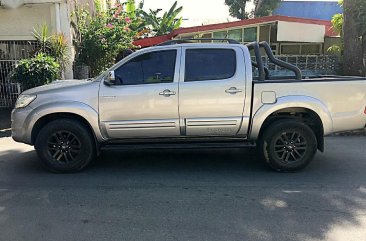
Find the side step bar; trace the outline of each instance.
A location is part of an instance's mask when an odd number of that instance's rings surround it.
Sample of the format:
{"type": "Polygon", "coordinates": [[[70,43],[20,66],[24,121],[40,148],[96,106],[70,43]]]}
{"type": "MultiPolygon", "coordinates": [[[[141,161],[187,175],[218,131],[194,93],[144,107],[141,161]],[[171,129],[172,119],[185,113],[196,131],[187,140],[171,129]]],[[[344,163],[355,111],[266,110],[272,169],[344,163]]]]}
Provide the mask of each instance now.
{"type": "Polygon", "coordinates": [[[105,144],[101,146],[101,150],[131,150],[154,149],[191,149],[226,148],[243,148],[254,147],[257,145],[253,142],[245,142],[223,142],[201,143],[194,143],[190,142],[178,143],[134,143],[130,144],[126,143],[111,143],[105,144]]]}

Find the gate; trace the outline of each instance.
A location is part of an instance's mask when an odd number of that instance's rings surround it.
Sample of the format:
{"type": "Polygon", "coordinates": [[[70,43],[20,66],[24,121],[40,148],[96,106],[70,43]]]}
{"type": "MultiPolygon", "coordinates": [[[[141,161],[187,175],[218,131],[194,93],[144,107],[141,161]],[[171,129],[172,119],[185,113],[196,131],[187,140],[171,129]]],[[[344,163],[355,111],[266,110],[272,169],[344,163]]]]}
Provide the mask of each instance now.
{"type": "Polygon", "coordinates": [[[10,76],[15,68],[19,60],[30,57],[34,54],[36,46],[36,41],[0,41],[0,107],[13,107],[18,96],[22,90],[20,84],[15,82],[10,79],[10,76]]]}

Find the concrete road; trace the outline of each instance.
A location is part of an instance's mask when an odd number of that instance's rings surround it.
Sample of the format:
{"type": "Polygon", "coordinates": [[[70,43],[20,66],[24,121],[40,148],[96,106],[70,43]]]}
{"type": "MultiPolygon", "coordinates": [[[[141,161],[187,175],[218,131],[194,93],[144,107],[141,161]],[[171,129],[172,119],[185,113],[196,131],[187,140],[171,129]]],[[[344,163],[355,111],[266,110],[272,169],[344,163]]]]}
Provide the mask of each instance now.
{"type": "Polygon", "coordinates": [[[199,241],[258,240],[301,241],[305,240],[356,241],[366,240],[366,137],[334,137],[326,139],[326,153],[319,153],[311,165],[301,173],[281,174],[272,172],[256,157],[254,150],[195,150],[145,151],[113,152],[104,153],[86,172],[66,175],[48,173],[39,166],[36,155],[31,147],[14,143],[9,137],[2,137],[0,141],[0,241],[41,241],[59,241],[148,240],[195,240],[199,241]]]}

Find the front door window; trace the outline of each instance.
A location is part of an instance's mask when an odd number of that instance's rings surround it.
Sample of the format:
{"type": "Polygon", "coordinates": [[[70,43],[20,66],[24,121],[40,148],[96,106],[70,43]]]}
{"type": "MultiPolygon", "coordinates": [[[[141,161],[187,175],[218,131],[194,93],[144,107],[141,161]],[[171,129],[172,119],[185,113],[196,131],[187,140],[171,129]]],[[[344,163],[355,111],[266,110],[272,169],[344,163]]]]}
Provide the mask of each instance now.
{"type": "Polygon", "coordinates": [[[169,83],[173,82],[174,78],[174,74],[176,58],[176,50],[169,50],[165,51],[146,53],[136,57],[120,67],[115,71],[115,75],[117,80],[123,85],[135,85],[144,84],[165,83],[169,83]]]}

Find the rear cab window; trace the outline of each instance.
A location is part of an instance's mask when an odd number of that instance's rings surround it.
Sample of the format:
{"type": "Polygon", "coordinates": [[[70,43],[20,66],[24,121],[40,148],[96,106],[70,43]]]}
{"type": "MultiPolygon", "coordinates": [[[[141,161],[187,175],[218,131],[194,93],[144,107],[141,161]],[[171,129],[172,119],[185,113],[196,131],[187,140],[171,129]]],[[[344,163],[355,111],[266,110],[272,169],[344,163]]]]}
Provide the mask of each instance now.
{"type": "Polygon", "coordinates": [[[215,48],[211,49],[187,49],[185,59],[185,82],[201,81],[214,80],[220,80],[229,79],[235,75],[236,71],[236,54],[235,50],[231,49],[224,49],[215,48]]]}

